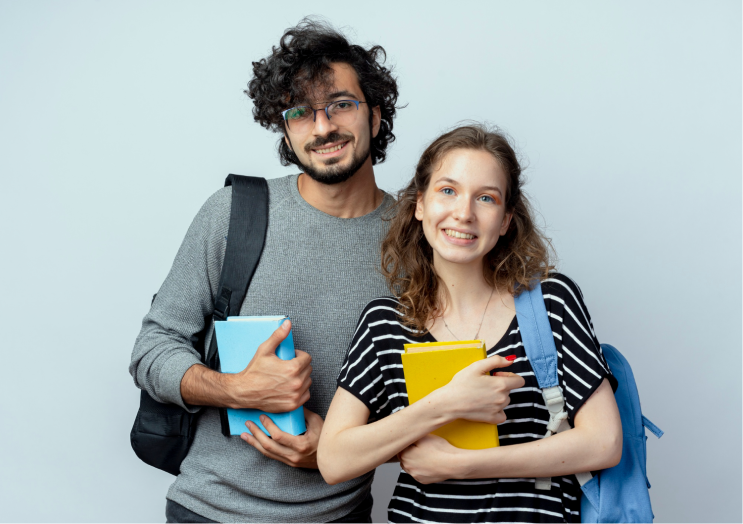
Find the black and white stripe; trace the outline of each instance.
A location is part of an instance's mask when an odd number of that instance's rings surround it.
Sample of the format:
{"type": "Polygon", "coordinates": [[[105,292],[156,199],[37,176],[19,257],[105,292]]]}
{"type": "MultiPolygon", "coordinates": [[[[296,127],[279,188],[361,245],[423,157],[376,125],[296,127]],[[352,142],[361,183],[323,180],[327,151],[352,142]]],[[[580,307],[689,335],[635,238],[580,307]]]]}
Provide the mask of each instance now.
{"type": "MultiPolygon", "coordinates": [[[[535,490],[533,478],[452,480],[430,485],[421,485],[402,470],[391,502],[387,518],[392,522],[545,522],[580,521],[580,488],[573,476],[553,478],[551,491],[535,490]]],[[[369,424],[405,408],[408,402],[400,356],[405,343],[435,341],[429,333],[421,334],[401,324],[397,301],[390,296],[371,301],[363,311],[338,378],[338,384],[358,398],[370,409],[369,424]]],[[[576,413],[605,377],[615,382],[601,353],[580,289],[565,275],[554,273],[541,284],[558,354],[558,373],[571,424],[576,413]]],[[[508,419],[499,426],[500,443],[504,446],[538,440],[545,434],[549,415],[523,345],[515,315],[503,338],[486,353],[490,356],[497,354],[518,356],[508,370],[525,377],[525,386],[511,392],[511,402],[505,409],[508,419]]]]}

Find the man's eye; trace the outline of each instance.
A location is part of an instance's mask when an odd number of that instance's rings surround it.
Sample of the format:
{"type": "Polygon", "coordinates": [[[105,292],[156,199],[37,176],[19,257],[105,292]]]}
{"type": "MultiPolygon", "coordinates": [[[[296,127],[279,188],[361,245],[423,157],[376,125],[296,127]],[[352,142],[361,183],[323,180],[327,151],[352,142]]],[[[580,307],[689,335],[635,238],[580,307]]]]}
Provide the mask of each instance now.
{"type": "Polygon", "coordinates": [[[339,110],[347,110],[356,105],[350,102],[342,101],[335,104],[335,108],[339,110]]]}
{"type": "Polygon", "coordinates": [[[306,107],[297,107],[289,110],[286,114],[286,120],[294,120],[302,118],[306,116],[309,112],[306,107]]]}

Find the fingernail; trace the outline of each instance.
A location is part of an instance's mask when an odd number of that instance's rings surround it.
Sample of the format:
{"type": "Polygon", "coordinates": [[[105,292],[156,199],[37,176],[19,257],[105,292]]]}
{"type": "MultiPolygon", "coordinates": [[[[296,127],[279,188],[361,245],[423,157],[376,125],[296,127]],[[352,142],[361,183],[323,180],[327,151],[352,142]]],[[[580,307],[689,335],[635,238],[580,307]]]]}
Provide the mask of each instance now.
{"type": "Polygon", "coordinates": [[[512,362],[518,357],[515,355],[508,355],[510,356],[506,356],[505,359],[510,362],[512,362]]]}
{"type": "Polygon", "coordinates": [[[262,415],[258,418],[262,421],[261,422],[265,423],[267,418],[265,415],[262,415]]]}

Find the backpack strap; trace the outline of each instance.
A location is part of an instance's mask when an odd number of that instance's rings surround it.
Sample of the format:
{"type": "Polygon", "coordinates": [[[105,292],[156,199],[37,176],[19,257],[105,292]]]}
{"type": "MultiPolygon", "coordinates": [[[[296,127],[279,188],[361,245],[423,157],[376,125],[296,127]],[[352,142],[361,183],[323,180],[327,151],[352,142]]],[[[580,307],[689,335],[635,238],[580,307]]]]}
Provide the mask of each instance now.
{"type": "MultiPolygon", "coordinates": [[[[266,179],[230,174],[225,181],[225,187],[232,186],[232,199],[227,242],[218,291],[215,302],[212,321],[221,321],[232,315],[238,315],[263,250],[268,222],[268,189],[266,179]]],[[[219,370],[219,363],[216,336],[213,335],[206,355],[205,362],[209,368],[219,370]]],[[[220,417],[222,424],[222,433],[226,436],[230,435],[226,410],[220,407],[220,417]]]]}
{"type": "MultiPolygon", "coordinates": [[[[540,284],[538,280],[531,290],[524,290],[515,297],[516,314],[525,351],[533,369],[550,415],[545,438],[564,430],[571,429],[567,420],[568,415],[565,409],[565,400],[559,384],[557,369],[557,352],[540,284]]],[[[551,477],[536,478],[535,489],[551,490],[551,477]]]]}

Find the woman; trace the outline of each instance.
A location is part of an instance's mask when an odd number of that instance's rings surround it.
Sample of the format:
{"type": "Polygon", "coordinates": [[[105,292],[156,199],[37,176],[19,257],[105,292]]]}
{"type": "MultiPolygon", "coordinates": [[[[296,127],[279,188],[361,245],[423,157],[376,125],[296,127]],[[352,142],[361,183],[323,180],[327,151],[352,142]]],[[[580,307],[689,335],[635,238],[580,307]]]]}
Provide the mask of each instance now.
{"type": "Polygon", "coordinates": [[[439,137],[426,149],[407,188],[401,192],[395,216],[382,248],[383,270],[396,296],[373,300],[363,311],[338,379],[338,388],[327,415],[318,450],[318,464],[326,482],[337,483],[360,475],[397,456],[403,468],[387,513],[391,522],[545,522],[580,521],[580,487],[572,474],[611,467],[620,461],[622,443],[621,424],[612,390],[612,377],[602,355],[578,286],[569,278],[551,271],[546,240],[535,226],[523,191],[520,165],[505,136],[479,126],[465,126],[439,137]],[[558,352],[558,371],[572,429],[543,440],[549,415],[522,343],[515,314],[514,297],[539,275],[558,352]],[[409,406],[400,357],[405,343],[472,339],[486,340],[488,358],[462,369],[450,383],[409,406]],[[497,423],[501,447],[481,450],[461,450],[428,433],[457,418],[497,423]],[[534,489],[536,477],[552,477],[550,491],[534,489]]]}

